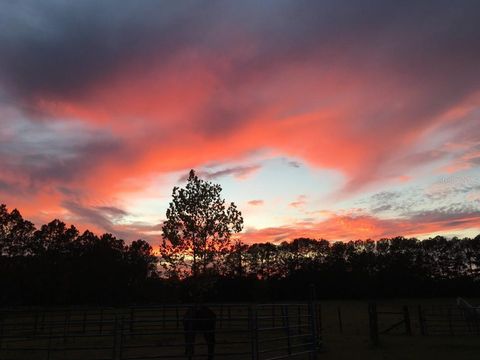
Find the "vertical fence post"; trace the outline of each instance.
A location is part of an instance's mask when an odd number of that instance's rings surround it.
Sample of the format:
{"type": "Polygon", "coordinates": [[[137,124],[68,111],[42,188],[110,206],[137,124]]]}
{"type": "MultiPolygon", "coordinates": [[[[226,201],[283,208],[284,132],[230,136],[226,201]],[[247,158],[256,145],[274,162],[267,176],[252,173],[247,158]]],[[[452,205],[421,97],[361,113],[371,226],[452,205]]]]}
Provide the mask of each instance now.
{"type": "Polygon", "coordinates": [[[258,360],[259,360],[259,326],[260,328],[258,317],[258,309],[256,305],[254,308],[254,324],[255,344],[255,359],[258,360]]]}
{"type": "Polygon", "coordinates": [[[227,307],[228,321],[228,325],[230,329],[232,327],[231,320],[231,308],[230,303],[227,307]]]}
{"type": "Polygon", "coordinates": [[[33,335],[35,336],[37,335],[39,319],[39,311],[37,310],[35,311],[34,324],[33,335]]]}
{"type": "Polygon", "coordinates": [[[86,332],[86,327],[87,315],[87,311],[84,311],[83,314],[82,329],[82,333],[85,334],[86,332]]]}
{"type": "Polygon", "coordinates": [[[99,331],[101,335],[103,333],[103,329],[104,311],[103,307],[102,309],[101,307],[100,314],[99,331]]]}
{"type": "Polygon", "coordinates": [[[165,328],[166,326],[166,308],[164,303],[162,306],[162,327],[165,328]]]}
{"type": "Polygon", "coordinates": [[[118,330],[118,319],[116,315],[115,316],[114,324],[113,326],[112,333],[113,337],[112,352],[112,360],[116,360],[117,348],[118,340],[117,336],[118,330]]]}
{"type": "Polygon", "coordinates": [[[1,351],[4,334],[5,318],[7,317],[2,314],[0,314],[0,349],[1,351]]]}
{"type": "Polygon", "coordinates": [[[129,325],[129,332],[131,337],[132,337],[134,332],[135,313],[135,309],[133,306],[130,310],[129,325]]]}
{"type": "Polygon", "coordinates": [[[317,297],[315,284],[311,283],[309,290],[309,305],[308,309],[310,314],[311,327],[314,347],[313,348],[314,352],[312,356],[313,360],[317,359],[317,353],[321,346],[322,341],[321,336],[321,309],[320,304],[317,303],[317,297]]]}
{"type": "Polygon", "coordinates": [[[317,319],[316,310],[316,305],[313,298],[311,298],[308,305],[309,313],[310,326],[312,338],[312,351],[310,355],[310,359],[312,360],[316,360],[317,358],[318,344],[318,336],[317,331],[318,327],[316,323],[317,319]]]}
{"type": "Polygon", "coordinates": [[[179,320],[179,312],[178,305],[175,306],[176,322],[176,328],[178,329],[180,327],[179,320]]]}
{"type": "Polygon", "coordinates": [[[343,334],[343,328],[342,315],[341,308],[339,305],[337,308],[337,313],[339,329],[340,334],[343,334]]]}
{"type": "Polygon", "coordinates": [[[424,314],[423,310],[421,305],[418,305],[418,316],[420,332],[421,335],[424,336],[426,335],[426,326],[424,314]]]}
{"type": "Polygon", "coordinates": [[[378,319],[377,308],[376,303],[369,303],[368,308],[369,320],[370,334],[370,338],[374,346],[377,346],[379,342],[378,325],[378,319]]]}
{"type": "Polygon", "coordinates": [[[317,307],[316,311],[317,315],[317,333],[320,341],[321,341],[322,327],[322,308],[320,303],[316,303],[316,307],[317,307]]]}
{"type": "Polygon", "coordinates": [[[271,304],[271,314],[272,320],[271,318],[272,322],[271,327],[275,327],[275,316],[276,318],[275,304],[271,304]]]}
{"type": "Polygon", "coordinates": [[[480,331],[479,321],[480,319],[480,314],[478,313],[480,310],[477,308],[473,314],[474,331],[476,335],[479,335],[480,331]]]}
{"type": "Polygon", "coordinates": [[[45,309],[42,313],[41,320],[41,324],[40,329],[43,333],[43,331],[45,327],[45,309]]]}
{"type": "Polygon", "coordinates": [[[47,360],[50,360],[51,350],[53,333],[53,325],[52,323],[50,324],[48,340],[47,351],[47,360]]]}
{"type": "Polygon", "coordinates": [[[403,312],[405,328],[406,334],[410,336],[412,335],[412,331],[410,318],[409,309],[407,305],[406,304],[403,308],[403,312]]]}
{"type": "Polygon", "coordinates": [[[124,320],[124,316],[122,316],[120,322],[120,328],[119,343],[118,356],[118,360],[121,360],[122,358],[123,349],[125,337],[124,336],[124,326],[125,322],[124,320]]]}
{"type": "Polygon", "coordinates": [[[255,305],[250,305],[248,308],[248,316],[249,326],[251,341],[251,360],[258,360],[258,326],[257,319],[258,321],[257,313],[257,309],[255,305]]]}
{"type": "Polygon", "coordinates": [[[448,323],[450,334],[450,335],[454,335],[454,331],[452,321],[452,310],[450,306],[449,305],[447,314],[448,318],[448,323]]]}
{"type": "Polygon", "coordinates": [[[220,312],[219,323],[219,327],[222,328],[223,318],[223,304],[220,304],[220,312]]]}
{"type": "Polygon", "coordinates": [[[291,337],[289,313],[288,305],[284,305],[284,309],[283,313],[284,313],[285,320],[284,324],[287,337],[287,347],[288,355],[291,355],[292,350],[291,349],[291,337]]]}
{"type": "Polygon", "coordinates": [[[302,307],[299,303],[299,305],[297,305],[297,333],[300,334],[301,334],[302,330],[302,316],[301,318],[302,312],[302,307]]]}
{"type": "Polygon", "coordinates": [[[71,310],[69,309],[65,311],[64,327],[63,340],[65,344],[67,341],[67,334],[69,331],[70,313],[71,310]]]}

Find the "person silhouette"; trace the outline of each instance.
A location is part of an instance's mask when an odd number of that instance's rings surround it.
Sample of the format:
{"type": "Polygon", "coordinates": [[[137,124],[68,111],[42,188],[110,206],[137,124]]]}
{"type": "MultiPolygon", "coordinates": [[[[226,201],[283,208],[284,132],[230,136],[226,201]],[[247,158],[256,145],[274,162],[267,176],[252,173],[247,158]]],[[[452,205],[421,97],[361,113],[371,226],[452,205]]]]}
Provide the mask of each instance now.
{"type": "Polygon", "coordinates": [[[185,353],[188,359],[188,360],[192,360],[194,354],[196,333],[202,333],[206,342],[208,350],[208,360],[214,360],[215,340],[215,336],[216,314],[211,309],[204,305],[196,304],[189,307],[185,313],[183,318],[183,322],[185,339],[185,353]]]}

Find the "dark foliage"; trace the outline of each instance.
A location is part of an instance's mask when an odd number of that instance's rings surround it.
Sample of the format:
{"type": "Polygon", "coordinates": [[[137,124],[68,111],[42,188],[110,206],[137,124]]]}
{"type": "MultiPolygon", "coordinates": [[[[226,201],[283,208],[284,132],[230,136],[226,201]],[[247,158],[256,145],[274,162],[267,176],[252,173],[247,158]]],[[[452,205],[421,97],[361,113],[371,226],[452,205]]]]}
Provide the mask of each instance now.
{"type": "Polygon", "coordinates": [[[480,296],[480,237],[447,239],[439,236],[425,240],[399,237],[374,241],[331,242],[303,238],[277,245],[269,243],[249,245],[237,243],[223,259],[221,264],[210,273],[194,278],[169,277],[157,269],[162,269],[147,242],[138,239],[129,245],[110,234],[96,235],[87,230],[81,235],[73,225],[69,227],[57,219],[37,229],[16,210],[9,212],[4,205],[0,205],[0,305],[43,304],[113,304],[137,302],[191,301],[191,288],[208,283],[209,290],[203,301],[271,301],[283,299],[301,299],[307,297],[309,284],[315,284],[319,298],[348,298],[462,296],[480,296]]]}
{"type": "Polygon", "coordinates": [[[0,304],[29,304],[110,303],[115,303],[148,298],[144,290],[150,287],[149,282],[156,273],[156,259],[149,244],[141,239],[128,244],[110,234],[104,234],[99,237],[89,231],[80,234],[74,226],[67,227],[62,221],[55,220],[35,230],[33,224],[23,219],[17,209],[9,213],[4,205],[0,205],[0,304]]]}

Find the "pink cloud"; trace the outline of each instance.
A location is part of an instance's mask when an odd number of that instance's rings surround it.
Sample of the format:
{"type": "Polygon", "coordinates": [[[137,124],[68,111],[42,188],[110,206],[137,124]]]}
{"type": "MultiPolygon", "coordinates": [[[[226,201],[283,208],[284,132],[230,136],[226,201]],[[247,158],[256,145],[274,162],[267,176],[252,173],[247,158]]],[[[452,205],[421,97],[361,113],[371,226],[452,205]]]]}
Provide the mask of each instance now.
{"type": "Polygon", "coordinates": [[[345,241],[361,239],[369,239],[378,240],[382,238],[401,236],[419,236],[469,228],[480,229],[480,212],[476,211],[461,213],[438,213],[434,211],[430,213],[420,214],[407,218],[382,219],[371,215],[334,215],[323,221],[305,221],[283,226],[260,229],[249,229],[241,235],[242,240],[248,243],[261,242],[276,242],[287,241],[302,237],[308,237],[318,239],[322,238],[332,241],[345,241]]]}
{"type": "Polygon", "coordinates": [[[265,203],[264,202],[263,200],[255,199],[256,200],[252,200],[248,201],[248,204],[252,206],[261,206],[265,203]]]}
{"type": "Polygon", "coordinates": [[[306,200],[307,198],[305,195],[301,195],[296,198],[298,199],[294,201],[290,203],[289,202],[289,206],[296,208],[300,208],[302,207],[306,204],[306,200]]]}

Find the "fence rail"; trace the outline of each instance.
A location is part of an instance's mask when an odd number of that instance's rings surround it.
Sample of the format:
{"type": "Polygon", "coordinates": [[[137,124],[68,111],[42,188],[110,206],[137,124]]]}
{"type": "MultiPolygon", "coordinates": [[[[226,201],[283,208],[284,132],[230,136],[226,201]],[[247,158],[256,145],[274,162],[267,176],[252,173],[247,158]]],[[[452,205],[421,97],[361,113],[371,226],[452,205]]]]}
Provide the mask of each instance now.
{"type": "Polygon", "coordinates": [[[187,359],[185,349],[196,342],[195,352],[191,355],[191,359],[207,358],[208,354],[207,332],[213,332],[215,337],[215,359],[250,359],[254,360],[307,359],[316,359],[320,341],[319,305],[315,303],[287,303],[283,304],[207,304],[215,315],[214,328],[210,330],[204,328],[195,331],[194,337],[187,337],[185,324],[194,321],[197,325],[206,319],[199,318],[191,319],[185,316],[196,304],[169,304],[145,307],[112,308],[16,309],[5,309],[0,312],[0,359],[5,360],[107,360],[187,359]]]}
{"type": "MultiPolygon", "coordinates": [[[[419,333],[424,336],[439,336],[443,335],[454,336],[480,335],[480,309],[473,307],[467,308],[456,305],[436,305],[424,306],[418,305],[416,314],[419,333]]],[[[392,333],[408,335],[413,335],[412,329],[410,308],[406,305],[397,309],[381,309],[379,310],[376,303],[369,303],[368,309],[370,336],[371,344],[378,345],[380,335],[386,335],[392,333]]]]}
{"type": "Polygon", "coordinates": [[[453,336],[480,335],[480,314],[468,312],[463,309],[453,305],[447,305],[445,306],[440,306],[418,307],[419,320],[421,333],[424,335],[444,335],[453,336]]]}

